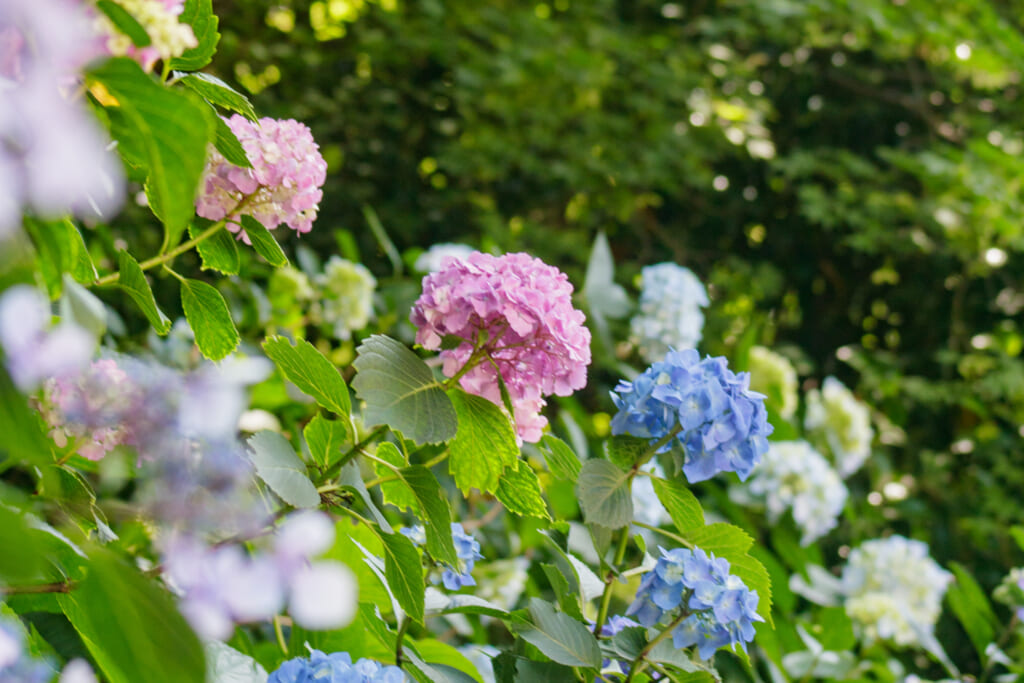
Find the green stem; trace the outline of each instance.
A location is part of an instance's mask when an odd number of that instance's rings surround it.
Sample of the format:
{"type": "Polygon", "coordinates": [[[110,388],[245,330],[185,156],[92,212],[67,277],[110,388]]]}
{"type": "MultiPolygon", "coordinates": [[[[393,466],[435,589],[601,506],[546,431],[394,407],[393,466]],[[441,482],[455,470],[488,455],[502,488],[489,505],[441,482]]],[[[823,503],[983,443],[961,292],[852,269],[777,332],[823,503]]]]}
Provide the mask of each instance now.
{"type": "Polygon", "coordinates": [[[626,679],[625,683],[630,683],[636,675],[642,672],[649,664],[644,660],[658,644],[668,638],[672,632],[689,614],[688,610],[684,609],[662,632],[647,644],[633,661],[626,679]]]}
{"type": "Polygon", "coordinates": [[[77,582],[71,581],[64,581],[45,584],[41,584],[18,586],[7,586],[3,588],[4,595],[27,594],[64,593],[69,593],[77,587],[77,582]]]}
{"type": "Polygon", "coordinates": [[[373,430],[363,439],[357,443],[343,455],[341,459],[325,471],[320,483],[323,483],[337,476],[343,467],[357,455],[362,452],[363,448],[378,438],[387,428],[385,425],[380,425],[373,430]]]}
{"type": "Polygon", "coordinates": [[[599,635],[607,616],[612,594],[612,586],[618,571],[624,559],[629,539],[629,525],[626,525],[622,530],[613,564],[613,568],[608,571],[605,578],[605,586],[602,595],[597,618],[594,629],[595,636],[599,635]]]}
{"type": "Polygon", "coordinates": [[[678,534],[650,525],[633,520],[632,524],[639,527],[661,534],[679,543],[679,544],[692,549],[695,545],[678,534]]]}
{"type": "Polygon", "coordinates": [[[683,431],[682,425],[677,424],[670,432],[650,446],[636,462],[633,469],[637,469],[642,465],[646,463],[652,457],[663,447],[672,441],[677,435],[683,431]]]}
{"type": "Polygon", "coordinates": [[[273,619],[274,630],[278,644],[285,656],[288,656],[289,650],[285,641],[282,628],[280,615],[275,615],[273,619]]]}
{"type": "Polygon", "coordinates": [[[411,622],[408,616],[403,616],[403,617],[400,623],[396,638],[395,657],[395,665],[401,667],[403,659],[403,638],[411,622]]]}

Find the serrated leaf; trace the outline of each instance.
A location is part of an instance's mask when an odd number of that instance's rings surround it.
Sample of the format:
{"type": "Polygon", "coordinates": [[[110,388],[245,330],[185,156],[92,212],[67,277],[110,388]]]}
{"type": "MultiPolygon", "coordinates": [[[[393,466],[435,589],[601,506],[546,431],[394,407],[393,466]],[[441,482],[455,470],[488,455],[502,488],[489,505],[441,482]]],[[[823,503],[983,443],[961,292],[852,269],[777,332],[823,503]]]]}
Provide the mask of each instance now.
{"type": "Polygon", "coordinates": [[[530,624],[511,623],[510,627],[517,635],[536,647],[545,655],[555,662],[569,666],[580,666],[600,669],[602,656],[596,639],[584,624],[563,613],[557,612],[551,604],[536,598],[531,598],[529,606],[531,620],[530,624]]]}
{"type": "Polygon", "coordinates": [[[179,16],[179,22],[191,25],[197,41],[196,47],[187,49],[181,56],[171,60],[170,65],[172,69],[187,71],[196,71],[208,65],[211,62],[221,35],[217,32],[218,20],[212,9],[212,0],[186,0],[183,11],[179,16]]]}
{"type": "Polygon", "coordinates": [[[203,356],[214,361],[223,359],[235,350],[241,340],[233,322],[226,302],[220,292],[205,282],[185,278],[181,283],[181,297],[184,314],[193,331],[196,343],[203,356]]]}
{"type": "Polygon", "coordinates": [[[252,164],[236,135],[221,117],[214,116],[214,144],[216,148],[227,161],[237,166],[245,168],[251,168],[252,164]]]}
{"type": "Polygon", "coordinates": [[[682,534],[689,541],[706,551],[712,551],[719,556],[726,557],[730,555],[737,556],[745,554],[753,544],[753,539],[747,532],[736,526],[725,523],[716,523],[690,529],[682,534]]]}
{"type": "Polygon", "coordinates": [[[630,488],[630,474],[606,460],[590,459],[583,464],[577,483],[576,490],[586,522],[615,529],[630,524],[633,518],[633,507],[630,488]]]}
{"type": "Polygon", "coordinates": [[[415,354],[400,342],[382,335],[372,335],[358,347],[356,359],[353,364],[358,373],[352,383],[358,397],[367,403],[363,413],[364,424],[368,426],[384,424],[398,430],[417,444],[443,442],[455,436],[457,423],[455,409],[439,383],[434,380],[429,367],[415,354]]]}
{"type": "Polygon", "coordinates": [[[254,249],[261,256],[271,265],[275,267],[282,267],[288,265],[289,261],[278,243],[269,230],[255,219],[247,215],[241,215],[242,226],[249,238],[254,249]]]}
{"type": "Polygon", "coordinates": [[[184,86],[195,92],[211,103],[240,114],[253,121],[257,121],[256,113],[247,97],[234,89],[224,81],[214,76],[204,73],[176,74],[175,76],[180,78],[179,82],[184,86]]]}
{"type": "Polygon", "coordinates": [[[351,412],[351,401],[346,384],[337,369],[327,358],[308,342],[300,339],[293,345],[284,337],[270,337],[262,345],[263,350],[284,374],[287,379],[297,386],[300,390],[314,398],[319,405],[341,416],[348,417],[351,412]]]}
{"type": "Polygon", "coordinates": [[[627,470],[633,467],[639,459],[651,449],[649,440],[625,435],[616,435],[606,440],[603,447],[607,459],[622,469],[627,470]]]}
{"type": "MultiPolygon", "coordinates": [[[[211,236],[199,243],[196,248],[201,258],[203,270],[215,270],[226,275],[238,274],[240,266],[240,260],[237,246],[230,233],[224,229],[220,229],[211,236]]],[[[211,225],[207,222],[203,223],[198,219],[189,224],[188,231],[191,238],[195,238],[211,225]]]]}
{"type": "Polygon", "coordinates": [[[138,262],[126,251],[118,251],[119,278],[116,284],[130,296],[159,335],[166,335],[171,326],[171,322],[158,307],[149,284],[138,262]]]}
{"type": "Polygon", "coordinates": [[[304,427],[303,434],[314,462],[322,468],[326,468],[333,464],[336,458],[340,456],[342,447],[348,440],[349,429],[345,422],[329,420],[318,414],[304,427]]]}
{"type": "Polygon", "coordinates": [[[320,497],[315,486],[307,475],[305,465],[296,454],[290,443],[281,435],[275,432],[261,431],[250,437],[247,442],[252,450],[252,459],[258,475],[270,488],[287,503],[299,508],[311,508],[319,505],[320,497]]]}
{"type": "Polygon", "coordinates": [[[400,469],[400,475],[415,497],[422,515],[426,536],[426,549],[434,559],[454,567],[458,567],[458,559],[451,532],[451,512],[448,501],[440,485],[430,470],[421,465],[414,465],[400,469]]]}
{"type": "Polygon", "coordinates": [[[147,196],[152,210],[166,226],[169,234],[179,234],[195,213],[194,200],[200,177],[205,166],[208,144],[213,138],[214,112],[201,101],[188,93],[163,87],[146,74],[134,60],[127,58],[113,58],[104,62],[88,76],[102,85],[117,103],[107,109],[118,115],[110,117],[114,139],[127,141],[125,146],[142,156],[147,174],[147,196]]]}
{"type": "Polygon", "coordinates": [[[120,5],[110,0],[98,0],[95,4],[97,9],[101,11],[114,25],[117,29],[131,40],[133,45],[139,48],[149,46],[152,42],[150,36],[136,18],[120,5]]]}
{"type": "Polygon", "coordinates": [[[425,589],[420,556],[413,544],[405,535],[392,533],[380,535],[385,563],[385,575],[389,588],[403,610],[415,621],[420,624],[424,623],[425,606],[425,589]]]}
{"type": "Polygon", "coordinates": [[[460,389],[452,389],[448,394],[458,419],[458,430],[449,446],[449,471],[464,494],[475,488],[487,493],[498,492],[502,473],[517,462],[519,453],[511,422],[499,407],[484,398],[466,393],[460,389]]]}
{"type": "Polygon", "coordinates": [[[381,493],[385,503],[394,506],[400,510],[409,509],[413,514],[420,515],[419,503],[408,486],[396,472],[409,464],[407,458],[393,443],[383,442],[377,446],[376,457],[392,465],[395,469],[390,468],[380,463],[375,463],[375,471],[379,477],[384,478],[398,477],[389,481],[385,481],[380,484],[381,493]]]}
{"type": "Polygon", "coordinates": [[[654,490],[659,500],[668,512],[676,528],[680,533],[684,534],[693,529],[703,527],[705,523],[702,507],[688,487],[679,482],[665,480],[657,477],[651,477],[654,490]]]}
{"type": "Polygon", "coordinates": [[[110,683],[205,683],[205,670],[203,650],[198,639],[178,611],[170,594],[151,580],[142,576],[138,570],[105,553],[94,553],[87,577],[73,592],[58,596],[61,607],[110,683]]]}
{"type": "Polygon", "coordinates": [[[547,520],[552,520],[543,499],[540,484],[536,474],[526,461],[517,460],[502,473],[496,493],[497,499],[511,512],[520,516],[529,516],[547,520]]]}
{"type": "Polygon", "coordinates": [[[552,474],[559,478],[575,482],[583,465],[579,458],[565,442],[558,438],[551,435],[544,435],[541,440],[541,450],[552,474]]]}

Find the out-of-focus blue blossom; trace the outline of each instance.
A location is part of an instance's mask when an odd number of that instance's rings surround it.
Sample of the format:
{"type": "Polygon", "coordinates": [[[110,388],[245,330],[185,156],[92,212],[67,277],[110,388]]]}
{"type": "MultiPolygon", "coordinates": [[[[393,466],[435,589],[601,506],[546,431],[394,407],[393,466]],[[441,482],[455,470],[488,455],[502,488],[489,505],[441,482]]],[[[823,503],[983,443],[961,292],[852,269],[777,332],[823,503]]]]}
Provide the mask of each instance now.
{"type": "MultiPolygon", "coordinates": [[[[455,568],[445,565],[441,577],[444,586],[449,590],[458,590],[466,586],[475,586],[476,582],[471,575],[476,560],[483,559],[478,541],[470,535],[466,534],[461,524],[457,523],[451,523],[452,537],[459,563],[455,568]]],[[[404,527],[400,531],[417,545],[422,546],[426,544],[426,538],[425,529],[419,524],[412,527],[404,527]]]]}
{"type": "Polygon", "coordinates": [[[723,558],[716,558],[700,549],[676,549],[669,551],[661,548],[662,555],[653,570],[645,574],[634,601],[627,610],[626,615],[635,616],[641,625],[651,627],[676,617],[681,609],[690,613],[673,631],[673,643],[677,649],[697,645],[699,657],[706,660],[721,646],[739,644],[746,652],[746,643],[752,641],[754,634],[753,621],[764,621],[757,613],[758,596],[756,591],[750,591],[740,578],[730,573],[730,564],[723,558]]]}
{"type": "MultiPolygon", "coordinates": [[[[618,410],[611,423],[612,433],[647,438],[653,444],[678,428],[676,439],[686,452],[682,470],[690,482],[703,481],[722,471],[735,471],[743,481],[768,449],[767,437],[774,430],[767,420],[764,396],[749,390],[749,373],[732,373],[723,357],[701,359],[697,351],[688,349],[680,351],[670,351],[663,361],[656,362],[632,382],[621,381],[611,396],[618,410]]],[[[669,441],[658,452],[669,451],[672,445],[669,441]]]]}
{"type": "Polygon", "coordinates": [[[640,310],[631,321],[631,340],[648,363],[663,357],[672,348],[695,348],[701,339],[704,317],[701,308],[709,305],[709,300],[703,284],[690,270],[670,262],[644,267],[641,274],[642,288],[639,302],[640,310]]]}
{"type": "Polygon", "coordinates": [[[0,683],[46,683],[52,679],[55,672],[45,661],[31,658],[25,650],[24,630],[16,623],[5,617],[0,617],[0,683]]]}
{"type": "Polygon", "coordinates": [[[370,659],[359,659],[354,664],[348,652],[336,652],[328,655],[318,650],[312,650],[309,658],[297,658],[289,660],[269,676],[268,683],[402,683],[407,680],[401,669],[395,666],[387,666],[370,659]]]}
{"type": "MultiPolygon", "coordinates": [[[[607,619],[601,628],[600,633],[602,637],[610,638],[614,636],[624,629],[630,627],[638,627],[640,624],[627,617],[620,615],[613,615],[607,619]]],[[[611,674],[627,673],[629,669],[629,662],[621,660],[612,660],[605,658],[602,663],[602,673],[606,675],[611,674]]],[[[617,676],[615,680],[620,680],[617,676]]]]}

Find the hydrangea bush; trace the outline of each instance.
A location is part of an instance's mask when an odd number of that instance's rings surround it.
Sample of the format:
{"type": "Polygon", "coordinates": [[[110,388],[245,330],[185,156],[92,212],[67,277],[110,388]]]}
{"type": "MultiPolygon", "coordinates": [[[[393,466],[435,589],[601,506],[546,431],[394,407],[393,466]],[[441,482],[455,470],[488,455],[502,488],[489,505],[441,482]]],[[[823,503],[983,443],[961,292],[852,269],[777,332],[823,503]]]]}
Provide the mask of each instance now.
{"type": "Polygon", "coordinates": [[[997,613],[967,568],[931,557],[927,543],[863,513],[908,493],[874,445],[873,409],[834,377],[809,377],[802,397],[795,368],[756,331],[718,335],[703,328],[716,310],[697,272],[668,263],[640,267],[642,291],[636,308],[614,280],[613,254],[598,234],[589,264],[567,253],[556,264],[473,235],[464,244],[396,245],[369,205],[363,211],[381,253],[368,254],[348,229],[317,224],[327,174],[345,155],[316,141],[309,126],[292,118],[260,118],[247,96],[214,74],[219,24],[209,0],[11,1],[0,8],[0,181],[0,537],[0,682],[212,683],[618,681],[713,681],[912,680],[912,676],[961,675],[939,638],[943,619],[957,619],[978,652],[977,678],[1020,673],[1006,652],[1021,648],[1024,582],[1014,569],[995,595],[1009,610],[997,613]]]}

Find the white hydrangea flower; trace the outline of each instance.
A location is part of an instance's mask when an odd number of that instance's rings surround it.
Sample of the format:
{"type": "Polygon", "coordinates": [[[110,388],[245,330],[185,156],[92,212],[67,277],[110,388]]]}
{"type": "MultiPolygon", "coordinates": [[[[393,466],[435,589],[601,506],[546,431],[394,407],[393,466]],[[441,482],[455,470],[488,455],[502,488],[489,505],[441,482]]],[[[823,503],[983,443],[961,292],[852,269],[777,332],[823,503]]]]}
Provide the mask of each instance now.
{"type": "Polygon", "coordinates": [[[768,401],[777,407],[782,418],[789,419],[794,415],[798,405],[798,378],[795,368],[787,358],[764,347],[755,346],[750,349],[748,369],[751,375],[750,388],[768,396],[768,401]]]}
{"type": "Polygon", "coordinates": [[[365,266],[341,258],[333,255],[325,266],[323,274],[317,278],[323,292],[322,309],[322,320],[333,327],[333,333],[338,339],[347,340],[351,338],[352,332],[365,328],[373,314],[373,294],[378,282],[365,266]]]}
{"type": "Polygon", "coordinates": [[[830,376],[825,379],[822,389],[808,392],[804,425],[812,441],[827,447],[841,476],[845,478],[857,471],[869,457],[874,434],[867,406],[856,399],[850,390],[837,379],[830,376]]]}
{"type": "Polygon", "coordinates": [[[701,308],[709,305],[708,295],[703,284],[690,270],[672,263],[667,262],[643,268],[641,278],[640,312],[631,320],[631,340],[646,362],[654,362],[662,359],[671,347],[677,349],[695,348],[701,340],[704,318],[701,308]]]}
{"type": "Polygon", "coordinates": [[[751,493],[764,500],[770,521],[774,523],[788,510],[792,510],[793,519],[802,531],[801,545],[806,546],[835,527],[849,493],[836,471],[821,454],[805,441],[773,442],[747,484],[751,493]]]}
{"type": "Polygon", "coordinates": [[[198,46],[198,42],[191,26],[180,22],[179,17],[183,10],[185,4],[179,0],[118,0],[118,4],[131,15],[144,28],[152,43],[144,48],[136,48],[128,36],[120,32],[104,14],[98,14],[95,23],[97,31],[106,38],[105,47],[110,54],[116,56],[128,55],[138,60],[148,72],[158,60],[166,60],[181,56],[187,49],[198,46]]]}
{"type": "Polygon", "coordinates": [[[414,263],[414,270],[423,273],[431,273],[441,270],[444,260],[450,256],[457,259],[464,259],[476,250],[468,245],[456,243],[440,243],[432,246],[420,255],[414,263]]]}
{"type": "Polygon", "coordinates": [[[846,611],[863,638],[867,640],[890,640],[900,646],[920,645],[930,637],[940,613],[943,596],[953,577],[933,560],[925,543],[896,535],[883,539],[867,541],[851,552],[841,579],[846,611]]]}

